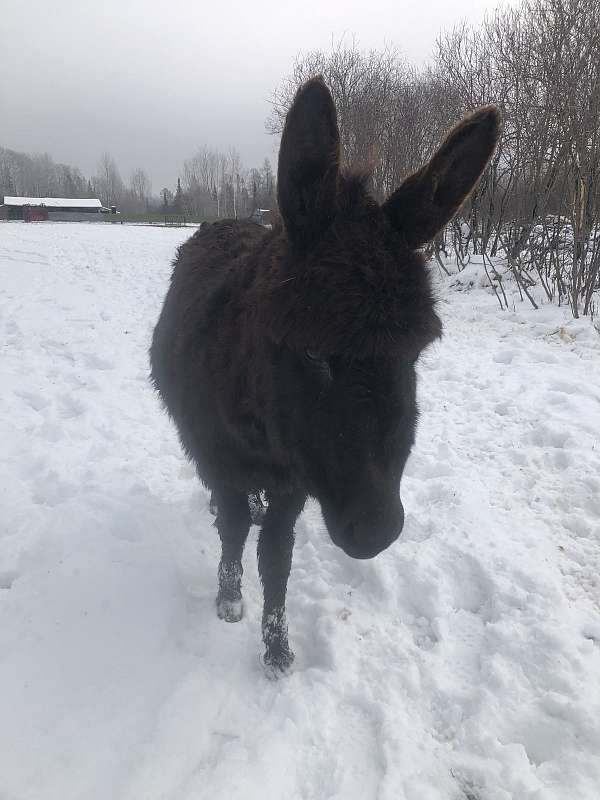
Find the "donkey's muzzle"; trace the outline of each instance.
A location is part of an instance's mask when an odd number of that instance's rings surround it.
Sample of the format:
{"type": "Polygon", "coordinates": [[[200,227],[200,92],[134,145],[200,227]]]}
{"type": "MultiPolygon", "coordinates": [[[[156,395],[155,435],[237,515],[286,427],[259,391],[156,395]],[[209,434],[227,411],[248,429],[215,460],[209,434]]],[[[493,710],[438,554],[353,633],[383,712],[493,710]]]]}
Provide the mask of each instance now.
{"type": "Polygon", "coordinates": [[[330,531],[333,540],[348,556],[358,559],[371,559],[389,547],[400,536],[404,522],[404,510],[399,500],[397,505],[384,514],[380,512],[368,517],[362,515],[357,519],[347,521],[345,525],[339,529],[337,535],[330,531]]]}

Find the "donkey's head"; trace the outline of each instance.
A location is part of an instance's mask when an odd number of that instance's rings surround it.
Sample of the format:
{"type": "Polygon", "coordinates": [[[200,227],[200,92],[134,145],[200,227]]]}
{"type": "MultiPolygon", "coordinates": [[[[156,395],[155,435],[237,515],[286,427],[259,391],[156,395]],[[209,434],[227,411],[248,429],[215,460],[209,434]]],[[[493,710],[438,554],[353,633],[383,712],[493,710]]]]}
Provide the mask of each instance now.
{"type": "Polygon", "coordinates": [[[391,544],[401,533],[404,515],[399,496],[400,479],[413,442],[417,416],[415,363],[423,349],[441,334],[424,259],[417,249],[432,239],[468,197],[493,152],[499,130],[499,114],[495,107],[482,108],[456,126],[427,165],[411,176],[381,205],[369,196],[361,179],[342,174],[339,167],[339,136],[334,101],[322,80],[316,77],[299,89],[287,117],[280,149],[278,173],[278,200],[284,228],[284,258],[272,267],[263,308],[277,363],[280,391],[288,414],[286,435],[310,490],[319,499],[331,538],[350,556],[369,559],[391,544]]]}

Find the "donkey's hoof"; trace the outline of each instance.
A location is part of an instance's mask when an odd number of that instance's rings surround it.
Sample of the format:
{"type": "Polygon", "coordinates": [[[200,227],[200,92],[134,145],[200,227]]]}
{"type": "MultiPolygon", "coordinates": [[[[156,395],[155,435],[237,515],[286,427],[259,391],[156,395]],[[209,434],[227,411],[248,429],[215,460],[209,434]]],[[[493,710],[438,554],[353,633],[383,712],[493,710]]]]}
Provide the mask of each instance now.
{"type": "Polygon", "coordinates": [[[243,616],[243,601],[241,598],[238,600],[230,600],[217,597],[216,604],[218,617],[223,620],[230,623],[239,622],[243,616]]]}
{"type": "Polygon", "coordinates": [[[267,679],[276,680],[287,675],[291,672],[295,656],[288,646],[284,648],[278,648],[277,651],[266,650],[262,660],[263,665],[267,679]]]}

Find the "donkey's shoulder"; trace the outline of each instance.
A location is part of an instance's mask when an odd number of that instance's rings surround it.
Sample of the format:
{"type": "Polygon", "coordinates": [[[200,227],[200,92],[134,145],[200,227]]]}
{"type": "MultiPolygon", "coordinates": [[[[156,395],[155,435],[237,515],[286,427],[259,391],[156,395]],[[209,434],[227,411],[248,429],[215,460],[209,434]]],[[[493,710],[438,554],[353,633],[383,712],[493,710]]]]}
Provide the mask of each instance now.
{"type": "Polygon", "coordinates": [[[211,262],[215,265],[220,264],[230,264],[230,262],[246,255],[267,235],[268,231],[260,224],[246,220],[242,221],[231,219],[225,219],[211,224],[203,223],[189,240],[183,246],[180,251],[180,256],[190,256],[195,259],[201,258],[204,262],[211,262]]]}

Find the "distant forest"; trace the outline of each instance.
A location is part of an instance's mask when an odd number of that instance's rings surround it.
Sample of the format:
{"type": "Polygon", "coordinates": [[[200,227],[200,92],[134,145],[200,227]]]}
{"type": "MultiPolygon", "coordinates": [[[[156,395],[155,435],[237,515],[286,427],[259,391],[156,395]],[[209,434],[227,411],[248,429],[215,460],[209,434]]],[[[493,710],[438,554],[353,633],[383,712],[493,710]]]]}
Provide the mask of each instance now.
{"type": "Polygon", "coordinates": [[[0,147],[0,196],[71,197],[75,198],[98,197],[106,208],[115,205],[125,214],[145,214],[154,212],[185,215],[195,219],[209,219],[219,217],[247,217],[257,208],[272,208],[274,201],[274,177],[270,162],[266,158],[260,168],[245,169],[235,148],[230,148],[226,154],[205,146],[184,162],[181,172],[172,189],[165,187],[153,195],[150,178],[142,167],[135,169],[125,183],[114,159],[109,153],[102,153],[95,176],[86,179],[78,168],[54,162],[48,154],[31,155],[0,147]]]}

